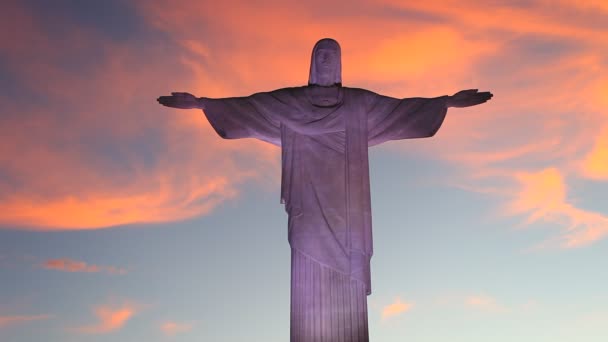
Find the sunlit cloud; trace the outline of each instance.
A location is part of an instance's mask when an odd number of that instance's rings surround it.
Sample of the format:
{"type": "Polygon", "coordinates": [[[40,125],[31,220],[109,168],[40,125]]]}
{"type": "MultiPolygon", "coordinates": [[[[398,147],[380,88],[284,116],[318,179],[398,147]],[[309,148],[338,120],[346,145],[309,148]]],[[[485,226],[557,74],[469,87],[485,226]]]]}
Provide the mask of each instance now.
{"type": "MultiPolygon", "coordinates": [[[[165,41],[151,40],[134,50],[128,42],[109,39],[94,30],[79,31],[66,29],[67,34],[57,38],[17,3],[6,8],[0,20],[5,30],[0,38],[11,42],[1,46],[7,65],[22,88],[44,100],[41,104],[0,95],[0,111],[13,114],[0,121],[0,170],[8,181],[0,181],[0,225],[9,228],[41,230],[66,229],[95,229],[135,223],[166,222],[187,219],[211,213],[218,206],[239,196],[242,183],[254,182],[271,191],[277,190],[280,168],[279,148],[252,141],[226,141],[217,137],[200,111],[182,111],[161,107],[153,100],[172,91],[188,91],[199,96],[219,97],[246,95],[257,91],[306,84],[311,47],[318,38],[332,36],[343,45],[344,85],[362,87],[397,97],[448,95],[466,87],[495,91],[495,99],[478,108],[451,110],[439,134],[425,143],[404,142],[391,148],[451,162],[469,175],[462,186],[503,197],[500,181],[518,182],[514,171],[553,168],[579,170],[570,175],[606,181],[605,135],[598,128],[606,125],[606,63],[604,51],[608,38],[601,30],[606,21],[605,5],[600,1],[581,3],[573,1],[531,1],[526,4],[502,2],[486,6],[455,1],[427,1],[420,3],[387,0],[381,2],[297,2],[269,1],[262,4],[227,1],[220,4],[190,0],[176,1],[157,0],[137,2],[134,8],[150,30],[157,30],[165,41]],[[86,51],[97,51],[94,66],[65,68],[65,58],[86,51]]],[[[533,202],[518,199],[512,200],[520,212],[533,202]]],[[[581,216],[585,211],[571,204],[570,215],[581,216]]],[[[532,223],[546,208],[533,207],[532,223]]]]}
{"type": "Polygon", "coordinates": [[[567,187],[563,176],[558,169],[549,168],[536,172],[518,172],[515,176],[519,183],[519,188],[515,191],[513,199],[505,206],[504,211],[507,215],[522,215],[526,217],[524,224],[531,224],[539,221],[559,224],[564,230],[557,238],[551,239],[544,244],[567,248],[580,247],[590,244],[608,235],[608,217],[598,213],[581,209],[571,204],[567,196],[567,187]]]}
{"type": "Polygon", "coordinates": [[[608,3],[602,0],[587,0],[582,2],[574,0],[564,0],[552,1],[546,0],[543,2],[551,4],[556,2],[564,5],[583,10],[594,10],[592,11],[599,10],[608,13],[608,3]]]}
{"type": "Polygon", "coordinates": [[[0,224],[3,228],[41,230],[92,229],[137,223],[164,222],[188,219],[209,213],[218,205],[239,195],[238,184],[255,179],[266,185],[271,174],[267,169],[278,165],[278,149],[258,143],[236,144],[221,139],[213,132],[201,111],[180,111],[162,107],[156,103],[156,97],[183,87],[190,88],[194,82],[187,66],[174,67],[175,54],[168,51],[146,51],[151,45],[135,50],[124,42],[110,40],[94,31],[66,30],[67,34],[57,37],[43,26],[44,21],[30,18],[41,14],[29,11],[13,3],[2,14],[15,26],[12,30],[26,37],[36,37],[33,44],[12,44],[29,38],[17,39],[11,35],[11,43],[2,44],[6,65],[19,81],[17,85],[30,93],[23,98],[0,98],[0,111],[7,114],[0,119],[0,171],[3,175],[0,185],[0,224]],[[95,59],[95,66],[82,69],[65,67],[65,58],[102,49],[95,59]],[[33,96],[44,99],[43,103],[26,101],[33,96]],[[254,170],[247,166],[251,162],[259,164],[254,170]]]}
{"type": "Polygon", "coordinates": [[[85,262],[66,258],[60,259],[48,259],[42,263],[42,267],[46,269],[67,272],[75,272],[96,273],[100,272],[110,274],[125,274],[127,273],[126,269],[112,266],[102,266],[93,264],[89,264],[85,262]]]}
{"type": "Polygon", "coordinates": [[[120,306],[108,306],[104,305],[96,307],[94,310],[94,314],[97,318],[97,322],[91,325],[87,325],[71,329],[69,330],[84,334],[104,334],[120,330],[137,312],[136,306],[129,304],[125,304],[120,306]]]}
{"type": "Polygon", "coordinates": [[[6,210],[2,217],[4,225],[28,225],[24,228],[37,230],[60,229],[73,229],[100,228],[132,223],[151,222],[165,222],[189,218],[201,214],[207,213],[224,200],[235,196],[237,191],[229,185],[227,178],[207,179],[206,185],[192,176],[193,188],[185,190],[186,184],[175,185],[172,190],[170,184],[162,185],[163,180],[161,175],[157,182],[151,182],[150,187],[157,186],[157,191],[147,191],[143,189],[139,193],[120,195],[119,191],[115,194],[104,194],[79,197],[72,196],[61,198],[37,199],[23,197],[10,199],[0,204],[0,208],[6,210]],[[183,193],[178,192],[178,188],[185,188],[183,193]]]}
{"type": "Polygon", "coordinates": [[[507,211],[513,214],[529,213],[526,223],[530,224],[535,222],[542,218],[551,219],[552,215],[563,210],[566,200],[566,185],[560,171],[554,168],[550,168],[534,173],[520,173],[515,176],[521,184],[521,188],[516,197],[508,206],[507,211]]]}
{"type": "Polygon", "coordinates": [[[45,320],[54,317],[50,315],[13,315],[11,316],[0,316],[0,328],[3,328],[23,323],[32,321],[45,320]]]}
{"type": "Polygon", "coordinates": [[[518,314],[531,313],[539,310],[542,306],[540,301],[534,298],[522,299],[512,302],[508,302],[501,300],[495,296],[484,293],[462,293],[455,292],[451,293],[445,293],[437,296],[432,303],[442,310],[447,308],[454,309],[456,308],[461,309],[464,307],[471,310],[488,313],[503,313],[518,314]]]}
{"type": "Polygon", "coordinates": [[[164,321],[166,322],[162,322],[160,326],[160,330],[162,331],[165,336],[174,336],[178,334],[187,332],[191,331],[193,327],[193,323],[183,323],[172,321],[164,321]]]}
{"type": "MultiPolygon", "coordinates": [[[[502,215],[524,216],[523,225],[529,226],[535,223],[553,223],[559,232],[540,245],[566,248],[586,246],[606,236],[606,216],[583,208],[568,196],[568,185],[578,177],[602,181],[606,180],[604,162],[606,115],[605,72],[608,68],[603,52],[606,38],[599,35],[606,15],[565,0],[557,4],[541,1],[532,1],[526,6],[504,3],[482,10],[471,4],[460,6],[440,6],[439,2],[430,1],[423,4],[402,5],[444,15],[459,27],[473,29],[480,25],[490,28],[501,27],[496,53],[482,66],[487,71],[479,78],[497,95],[487,107],[463,111],[451,110],[442,129],[435,138],[449,144],[450,148],[445,150],[444,144],[436,144],[423,152],[453,163],[458,171],[454,181],[445,181],[450,185],[496,197],[504,201],[499,210],[502,215]],[[566,15],[573,12],[580,13],[576,16],[566,15]]],[[[497,34],[490,29],[487,34],[497,34]]]]}
{"type": "Polygon", "coordinates": [[[505,312],[509,310],[502,305],[497,302],[496,298],[483,294],[478,295],[472,295],[465,298],[464,302],[467,307],[488,312],[495,312],[493,313],[501,312],[505,312]]]}
{"type": "Polygon", "coordinates": [[[409,311],[413,308],[413,303],[402,302],[401,298],[397,297],[394,302],[385,306],[382,310],[382,318],[384,319],[397,316],[409,311]]]}
{"type": "MultiPolygon", "coordinates": [[[[598,180],[608,180],[608,125],[595,140],[592,150],[586,155],[582,161],[581,169],[583,175],[588,178],[598,180]]],[[[605,95],[608,99],[608,88],[605,95]]]]}

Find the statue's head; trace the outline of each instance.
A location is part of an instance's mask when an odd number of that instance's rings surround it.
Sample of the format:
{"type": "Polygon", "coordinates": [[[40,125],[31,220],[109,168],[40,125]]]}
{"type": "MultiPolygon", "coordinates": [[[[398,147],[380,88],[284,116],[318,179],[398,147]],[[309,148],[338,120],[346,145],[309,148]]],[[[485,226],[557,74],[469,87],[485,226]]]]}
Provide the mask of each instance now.
{"type": "Polygon", "coordinates": [[[324,86],[341,85],[341,51],[340,46],[336,40],[329,38],[325,38],[318,41],[315,45],[312,52],[309,80],[309,85],[319,85],[324,86]]]}

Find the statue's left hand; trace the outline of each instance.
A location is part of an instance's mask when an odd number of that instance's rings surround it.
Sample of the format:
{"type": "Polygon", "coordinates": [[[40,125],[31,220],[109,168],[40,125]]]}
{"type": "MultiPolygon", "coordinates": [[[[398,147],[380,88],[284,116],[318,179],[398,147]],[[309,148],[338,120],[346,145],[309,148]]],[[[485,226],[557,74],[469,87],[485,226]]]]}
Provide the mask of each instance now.
{"type": "Polygon", "coordinates": [[[474,106],[486,102],[492,98],[493,94],[489,92],[478,92],[478,89],[461,90],[448,98],[447,105],[449,107],[465,107],[474,106]]]}

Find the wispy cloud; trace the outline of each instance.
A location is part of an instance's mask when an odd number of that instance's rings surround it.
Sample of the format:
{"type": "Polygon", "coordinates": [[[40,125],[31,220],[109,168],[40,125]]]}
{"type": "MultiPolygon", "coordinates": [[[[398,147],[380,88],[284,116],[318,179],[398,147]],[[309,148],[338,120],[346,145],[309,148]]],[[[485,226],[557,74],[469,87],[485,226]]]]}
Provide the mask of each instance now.
{"type": "Polygon", "coordinates": [[[592,243],[608,235],[608,216],[598,213],[578,208],[569,202],[566,183],[562,174],[558,169],[550,168],[535,172],[519,172],[514,175],[519,184],[518,188],[514,193],[513,199],[504,206],[504,213],[508,215],[524,215],[526,218],[524,224],[530,224],[540,221],[558,224],[564,230],[559,236],[544,243],[545,246],[555,245],[566,248],[581,247],[592,243]]]}
{"type": "Polygon", "coordinates": [[[500,313],[519,314],[530,313],[536,311],[542,307],[541,303],[537,299],[531,298],[514,302],[510,302],[493,295],[481,292],[471,292],[467,293],[457,292],[445,293],[435,298],[433,304],[443,309],[447,307],[460,309],[465,308],[482,312],[491,313],[500,313]]]}
{"type": "Polygon", "coordinates": [[[194,88],[191,72],[186,66],[174,63],[177,51],[151,51],[153,43],[133,50],[130,42],[111,38],[91,28],[72,30],[73,21],[64,21],[18,3],[13,3],[0,13],[0,32],[14,31],[18,36],[0,34],[4,70],[11,70],[12,87],[19,87],[21,96],[7,97],[0,94],[0,112],[5,113],[0,120],[0,169],[3,175],[0,185],[0,223],[3,227],[42,230],[103,228],[133,223],[164,222],[185,219],[208,213],[221,203],[238,195],[237,184],[246,180],[257,179],[264,181],[269,166],[278,163],[278,149],[260,143],[232,144],[217,137],[200,111],[179,111],[161,107],[154,99],[171,91],[194,88]],[[44,26],[49,23],[66,29],[60,35],[44,26]],[[244,159],[259,163],[256,169],[248,168],[244,159]],[[95,59],[94,66],[86,62],[95,59]],[[40,169],[44,169],[44,177],[40,176],[40,169]],[[27,39],[31,44],[20,44],[27,39]],[[28,101],[34,97],[41,101],[28,101]]]}
{"type": "MultiPolygon", "coordinates": [[[[605,181],[606,139],[600,128],[607,126],[605,115],[608,64],[605,57],[607,12],[601,2],[558,1],[500,2],[482,8],[472,3],[433,0],[420,3],[384,0],[381,6],[371,1],[321,3],[269,1],[259,5],[227,0],[220,4],[189,0],[174,1],[156,0],[136,3],[133,7],[148,29],[164,32],[137,39],[146,43],[133,50],[131,41],[112,39],[93,29],[84,30],[47,30],[37,18],[45,15],[12,3],[0,15],[1,48],[6,66],[26,96],[21,99],[0,94],[0,112],[13,114],[0,118],[0,170],[8,181],[0,182],[0,224],[21,229],[77,229],[100,228],[139,222],[164,222],[185,219],[212,212],[218,205],[237,196],[242,182],[263,182],[276,188],[280,173],[278,148],[251,141],[221,141],[199,111],[178,111],[158,106],[153,98],[174,90],[212,97],[237,96],[306,82],[311,47],[318,38],[331,35],[342,43],[345,85],[364,87],[396,97],[436,96],[471,87],[495,92],[495,99],[475,109],[451,110],[442,129],[432,142],[399,144],[399,149],[449,161],[470,176],[462,183],[476,183],[481,175],[496,175],[470,187],[501,196],[500,181],[518,182],[514,170],[575,169],[579,172],[567,175],[605,181]],[[65,57],[95,51],[95,66],[65,68],[65,57]],[[45,177],[39,177],[40,165],[44,165],[45,177]],[[326,11],[317,11],[322,3],[326,11]]],[[[585,211],[571,204],[570,212],[585,211]]]]}
{"type": "Polygon", "coordinates": [[[191,331],[193,327],[193,323],[189,323],[170,321],[165,321],[160,324],[160,329],[163,333],[164,335],[169,336],[174,336],[178,334],[187,332],[191,331]]]}
{"type": "Polygon", "coordinates": [[[97,273],[101,272],[109,274],[125,274],[127,273],[126,269],[112,266],[102,266],[93,264],[89,264],[85,262],[66,258],[60,259],[48,259],[42,263],[42,267],[46,269],[68,272],[76,272],[97,273]]]}
{"type": "MultiPolygon", "coordinates": [[[[597,3],[530,1],[526,3],[497,3],[482,9],[471,3],[447,7],[445,1],[430,1],[415,4],[388,0],[392,7],[408,12],[414,11],[435,15],[469,40],[469,33],[474,32],[480,46],[486,38],[493,41],[484,52],[464,63],[470,78],[460,77],[454,80],[454,86],[473,84],[475,88],[487,87],[495,93],[495,98],[484,106],[462,110],[450,110],[444,126],[431,143],[415,145],[415,153],[422,156],[439,158],[454,164],[457,180],[452,185],[493,196],[504,201],[500,210],[501,214],[525,216],[525,225],[541,222],[553,223],[562,232],[544,244],[565,248],[586,246],[605,237],[608,214],[594,213],[568,197],[568,188],[578,178],[587,178],[597,181],[608,180],[608,128],[608,121],[605,116],[608,62],[605,58],[607,12],[597,3]]],[[[431,71],[425,74],[433,80],[435,75],[431,71]]],[[[401,148],[409,152],[407,144],[401,148]]]]}
{"type": "MultiPolygon", "coordinates": [[[[581,173],[587,178],[597,180],[608,181],[608,123],[605,128],[595,140],[592,148],[584,158],[581,163],[581,173]]],[[[608,100],[608,87],[606,87],[604,95],[608,100]]]]}
{"type": "Polygon", "coordinates": [[[413,308],[413,303],[406,302],[402,302],[401,298],[397,297],[394,302],[385,306],[382,310],[382,318],[385,319],[397,316],[409,311],[413,308]]]}
{"type": "Polygon", "coordinates": [[[53,317],[52,315],[48,315],[20,315],[4,316],[0,316],[0,328],[4,328],[10,326],[18,324],[32,321],[45,320],[53,317]]]}
{"type": "Polygon", "coordinates": [[[508,310],[506,307],[498,303],[498,301],[494,297],[483,294],[478,295],[473,295],[466,297],[464,302],[467,307],[476,309],[481,310],[487,312],[492,312],[496,313],[501,312],[507,312],[508,310]]]}
{"type": "Polygon", "coordinates": [[[125,304],[120,306],[110,306],[102,305],[94,308],[94,314],[97,318],[97,322],[91,325],[87,325],[69,329],[72,331],[84,334],[104,334],[119,330],[137,313],[137,308],[131,304],[125,304]]]}

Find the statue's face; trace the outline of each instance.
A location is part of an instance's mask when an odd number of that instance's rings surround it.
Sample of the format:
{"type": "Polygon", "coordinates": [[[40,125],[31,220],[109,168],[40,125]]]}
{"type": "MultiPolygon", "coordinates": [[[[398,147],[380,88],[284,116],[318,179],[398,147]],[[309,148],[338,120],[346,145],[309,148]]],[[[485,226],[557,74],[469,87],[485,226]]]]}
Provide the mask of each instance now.
{"type": "Polygon", "coordinates": [[[315,61],[317,74],[321,85],[329,85],[333,84],[333,79],[335,71],[338,66],[338,56],[335,50],[331,49],[322,49],[317,49],[315,56],[315,61]]]}

